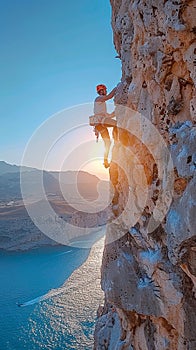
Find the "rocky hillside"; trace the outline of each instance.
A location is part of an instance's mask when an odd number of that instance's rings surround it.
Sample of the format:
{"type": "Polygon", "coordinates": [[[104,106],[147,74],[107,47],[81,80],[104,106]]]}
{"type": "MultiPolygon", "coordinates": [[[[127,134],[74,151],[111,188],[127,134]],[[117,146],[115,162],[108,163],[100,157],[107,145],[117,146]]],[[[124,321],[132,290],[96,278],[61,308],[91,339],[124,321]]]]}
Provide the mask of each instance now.
{"type": "Polygon", "coordinates": [[[62,197],[62,193],[69,193],[71,194],[74,190],[74,184],[77,184],[78,190],[85,198],[96,198],[98,195],[97,189],[97,185],[100,180],[97,176],[88,173],[84,171],[66,171],[62,172],[48,171],[44,171],[29,167],[22,167],[14,165],[9,164],[3,161],[0,161],[0,205],[4,203],[5,204],[10,201],[16,201],[22,199],[20,179],[22,172],[23,176],[22,180],[24,185],[28,188],[29,198],[32,198],[35,192],[38,185],[38,175],[43,176],[43,182],[45,191],[48,196],[58,196],[62,197]]]}
{"type": "Polygon", "coordinates": [[[20,167],[0,161],[0,249],[9,250],[25,250],[47,245],[55,245],[61,243],[58,239],[54,239],[53,235],[48,233],[49,229],[52,225],[51,213],[47,211],[43,213],[44,203],[43,198],[37,198],[39,182],[39,176],[42,176],[44,187],[46,201],[54,214],[53,220],[56,224],[57,221],[67,237],[68,234],[66,225],[67,221],[75,227],[81,227],[85,228],[88,227],[99,231],[99,227],[105,224],[107,216],[107,208],[90,214],[87,209],[88,203],[96,200],[98,196],[98,187],[100,183],[108,194],[108,183],[104,181],[101,182],[99,178],[93,175],[83,171],[49,172],[31,168],[23,167],[23,190],[25,186],[25,202],[23,202],[20,180],[20,167]],[[40,226],[35,224],[35,217],[28,214],[32,213],[47,227],[47,231],[40,230],[40,226]]]}
{"type": "Polygon", "coordinates": [[[110,170],[110,178],[115,190],[113,201],[113,212],[115,219],[108,224],[105,248],[102,265],[102,288],[105,294],[105,306],[100,311],[95,333],[95,349],[160,350],[196,350],[196,303],[195,298],[196,288],[196,235],[195,204],[196,206],[195,181],[196,155],[195,151],[196,137],[196,95],[195,91],[196,77],[196,1],[111,0],[114,44],[122,64],[122,79],[115,98],[118,129],[114,133],[115,142],[110,170]]]}

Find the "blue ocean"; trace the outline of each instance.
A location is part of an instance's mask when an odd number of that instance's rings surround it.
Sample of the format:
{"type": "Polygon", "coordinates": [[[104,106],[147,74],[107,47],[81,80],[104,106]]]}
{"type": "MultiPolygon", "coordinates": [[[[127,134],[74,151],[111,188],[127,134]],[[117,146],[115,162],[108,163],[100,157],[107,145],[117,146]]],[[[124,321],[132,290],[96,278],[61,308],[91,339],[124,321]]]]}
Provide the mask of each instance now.
{"type": "Polygon", "coordinates": [[[90,249],[84,249],[64,246],[48,247],[40,248],[25,252],[0,252],[0,350],[19,350],[26,349],[30,350],[49,349],[62,350],[60,349],[87,350],[93,349],[93,335],[97,308],[103,301],[103,295],[100,286],[100,270],[103,247],[103,237],[90,249]]]}

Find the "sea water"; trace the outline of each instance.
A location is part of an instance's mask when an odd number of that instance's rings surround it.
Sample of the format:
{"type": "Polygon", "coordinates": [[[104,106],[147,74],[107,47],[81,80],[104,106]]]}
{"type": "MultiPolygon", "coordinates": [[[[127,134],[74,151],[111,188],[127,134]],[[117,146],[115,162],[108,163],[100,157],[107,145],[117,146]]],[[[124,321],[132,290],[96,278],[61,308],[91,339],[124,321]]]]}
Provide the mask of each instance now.
{"type": "Polygon", "coordinates": [[[0,252],[0,350],[19,350],[26,349],[30,350],[49,349],[62,350],[60,349],[87,350],[93,349],[93,334],[97,308],[103,300],[103,297],[100,286],[100,269],[103,246],[103,238],[95,244],[91,250],[64,246],[52,247],[46,247],[24,252],[0,252]]]}

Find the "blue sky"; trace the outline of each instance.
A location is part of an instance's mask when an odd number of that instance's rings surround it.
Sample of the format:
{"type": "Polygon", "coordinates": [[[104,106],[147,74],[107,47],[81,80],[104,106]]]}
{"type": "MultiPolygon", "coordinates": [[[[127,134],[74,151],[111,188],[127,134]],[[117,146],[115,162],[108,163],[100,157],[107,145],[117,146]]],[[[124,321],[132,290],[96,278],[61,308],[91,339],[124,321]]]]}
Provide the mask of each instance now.
{"type": "Polygon", "coordinates": [[[113,43],[111,24],[111,10],[109,0],[85,0],[81,1],[53,0],[0,0],[0,31],[1,41],[0,74],[1,87],[0,102],[1,129],[0,142],[0,159],[12,163],[19,164],[24,147],[28,140],[39,125],[52,115],[62,109],[87,102],[92,102],[96,96],[95,87],[97,83],[105,83],[110,91],[119,81],[121,76],[121,65],[119,60],[115,58],[116,54],[113,43]]]}

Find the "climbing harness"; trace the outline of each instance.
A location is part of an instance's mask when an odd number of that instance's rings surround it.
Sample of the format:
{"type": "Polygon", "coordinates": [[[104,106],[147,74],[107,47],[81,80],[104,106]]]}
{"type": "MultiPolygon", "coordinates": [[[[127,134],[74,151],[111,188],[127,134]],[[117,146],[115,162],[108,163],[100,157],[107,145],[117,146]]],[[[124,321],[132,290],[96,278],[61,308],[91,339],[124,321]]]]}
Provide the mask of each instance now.
{"type": "Polygon", "coordinates": [[[98,142],[100,131],[97,127],[98,126],[102,125],[105,129],[109,127],[115,127],[117,124],[116,120],[114,120],[111,118],[109,118],[97,115],[93,115],[89,117],[89,123],[92,127],[93,125],[93,131],[95,134],[96,138],[96,142],[98,142]]]}

